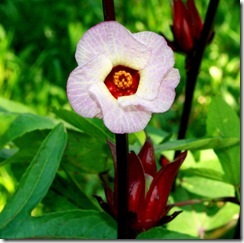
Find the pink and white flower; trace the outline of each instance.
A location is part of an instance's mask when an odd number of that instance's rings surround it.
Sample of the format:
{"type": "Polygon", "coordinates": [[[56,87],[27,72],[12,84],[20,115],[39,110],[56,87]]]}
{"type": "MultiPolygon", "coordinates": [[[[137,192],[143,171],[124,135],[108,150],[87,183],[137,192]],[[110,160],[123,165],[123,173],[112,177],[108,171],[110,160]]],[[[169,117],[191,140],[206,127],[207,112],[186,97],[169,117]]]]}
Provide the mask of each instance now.
{"type": "Polygon", "coordinates": [[[75,56],[78,65],[69,76],[67,84],[67,93],[70,104],[77,113],[84,117],[91,118],[95,117],[102,118],[108,129],[115,133],[127,133],[136,132],[144,129],[150,120],[152,113],[159,113],[167,111],[171,106],[175,97],[175,87],[178,85],[180,77],[178,70],[173,68],[174,62],[174,54],[163,37],[155,33],[148,31],[141,32],[133,34],[116,21],[105,21],[93,27],[86,32],[78,43],[75,56]]]}

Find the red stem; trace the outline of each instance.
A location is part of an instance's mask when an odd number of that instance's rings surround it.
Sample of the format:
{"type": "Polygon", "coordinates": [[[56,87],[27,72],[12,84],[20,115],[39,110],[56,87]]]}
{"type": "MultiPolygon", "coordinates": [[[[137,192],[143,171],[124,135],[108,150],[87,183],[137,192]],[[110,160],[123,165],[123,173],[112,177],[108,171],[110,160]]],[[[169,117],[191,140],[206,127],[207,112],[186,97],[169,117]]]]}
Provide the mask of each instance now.
{"type": "MultiPolygon", "coordinates": [[[[128,138],[127,134],[115,134],[116,138],[116,148],[117,170],[117,183],[118,196],[117,200],[118,204],[117,206],[118,210],[117,221],[118,226],[117,227],[117,239],[131,239],[129,231],[129,224],[128,201],[128,138]]],[[[104,21],[115,21],[115,17],[114,2],[113,0],[103,0],[102,3],[103,5],[104,21]]]]}
{"type": "MultiPolygon", "coordinates": [[[[186,57],[187,67],[187,77],[186,81],[185,100],[184,104],[183,111],[181,118],[180,126],[178,134],[178,139],[184,139],[187,131],[190,114],[191,110],[195,87],[201,64],[206,45],[208,41],[212,28],[217,9],[220,0],[211,0],[208,7],[203,27],[200,38],[194,50],[186,57]]],[[[175,158],[176,158],[180,151],[176,151],[175,158]]]]}
{"type": "Polygon", "coordinates": [[[113,0],[102,0],[103,8],[104,17],[104,21],[115,21],[115,17],[114,2],[113,0]]]}

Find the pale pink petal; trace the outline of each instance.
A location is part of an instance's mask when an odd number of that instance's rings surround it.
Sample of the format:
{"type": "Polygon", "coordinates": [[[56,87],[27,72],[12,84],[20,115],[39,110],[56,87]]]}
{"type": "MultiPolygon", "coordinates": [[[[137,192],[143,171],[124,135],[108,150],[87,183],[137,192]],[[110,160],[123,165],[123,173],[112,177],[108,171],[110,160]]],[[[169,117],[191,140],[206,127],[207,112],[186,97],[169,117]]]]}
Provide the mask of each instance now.
{"type": "Polygon", "coordinates": [[[163,78],[162,84],[161,84],[159,88],[158,95],[154,100],[148,100],[137,96],[137,94],[130,96],[119,97],[118,101],[120,105],[124,107],[133,106],[140,106],[144,108],[146,110],[153,112],[164,112],[168,110],[171,106],[174,100],[175,96],[175,88],[178,84],[180,79],[179,71],[176,69],[172,68],[163,78]]]}
{"type": "Polygon", "coordinates": [[[175,62],[174,59],[173,51],[172,50],[167,44],[166,40],[160,35],[150,31],[144,31],[142,32],[141,32],[133,34],[134,37],[143,43],[148,47],[152,49],[152,56],[157,55],[159,54],[157,53],[163,53],[163,66],[167,69],[173,66],[175,62]]]}
{"type": "Polygon", "coordinates": [[[111,60],[113,66],[119,65],[123,65],[138,70],[143,69],[150,59],[151,51],[148,47],[141,42],[134,38],[132,34],[123,26],[117,22],[113,21],[105,21],[93,27],[87,31],[79,42],[77,46],[76,55],[76,59],[79,65],[86,63],[90,58],[100,54],[104,54],[107,58],[111,60]]]}
{"type": "Polygon", "coordinates": [[[102,118],[106,126],[114,133],[127,133],[136,132],[144,129],[150,120],[152,112],[163,112],[169,109],[173,102],[175,97],[175,88],[179,82],[179,74],[177,70],[173,69],[174,61],[174,55],[172,50],[168,47],[166,42],[163,37],[152,32],[143,32],[135,34],[131,33],[116,21],[105,21],[93,27],[87,31],[77,45],[76,55],[76,59],[79,65],[70,75],[67,86],[67,92],[69,100],[74,110],[83,117],[97,117],[102,118]],[[134,95],[120,97],[115,99],[104,83],[105,79],[112,69],[116,65],[121,65],[138,70],[140,75],[140,82],[137,91],[134,95]]]}
{"type": "Polygon", "coordinates": [[[165,76],[161,85],[159,91],[157,98],[151,102],[146,100],[142,100],[141,105],[147,109],[148,109],[153,112],[158,112],[156,113],[163,112],[169,110],[173,103],[175,98],[175,88],[178,84],[180,79],[180,76],[178,70],[172,68],[165,76]]]}
{"type": "Polygon", "coordinates": [[[180,74],[178,69],[173,68],[164,76],[163,81],[161,85],[165,86],[166,87],[176,88],[178,86],[180,79],[180,74]]]}
{"type": "Polygon", "coordinates": [[[97,56],[96,58],[81,66],[78,66],[70,75],[68,79],[67,86],[67,95],[70,103],[72,107],[76,112],[82,116],[90,118],[97,117],[101,118],[101,110],[98,103],[94,97],[88,91],[90,86],[95,83],[99,82],[103,82],[107,75],[112,69],[112,65],[110,61],[104,56],[97,56]]]}
{"type": "Polygon", "coordinates": [[[89,91],[93,94],[97,101],[100,105],[102,110],[102,116],[104,123],[108,129],[115,133],[130,133],[139,131],[144,129],[148,123],[151,117],[151,112],[146,111],[137,106],[133,106],[123,107],[119,105],[117,100],[112,96],[106,87],[103,83],[97,83],[92,86],[89,91]]]}
{"type": "Polygon", "coordinates": [[[146,99],[154,99],[157,95],[159,90],[159,86],[161,83],[163,77],[168,71],[168,70],[172,68],[174,64],[174,54],[171,48],[167,44],[163,37],[155,33],[149,31],[145,31],[134,34],[133,36],[146,45],[152,50],[152,54],[149,62],[145,68],[140,71],[140,84],[137,91],[137,96],[146,99]]]}

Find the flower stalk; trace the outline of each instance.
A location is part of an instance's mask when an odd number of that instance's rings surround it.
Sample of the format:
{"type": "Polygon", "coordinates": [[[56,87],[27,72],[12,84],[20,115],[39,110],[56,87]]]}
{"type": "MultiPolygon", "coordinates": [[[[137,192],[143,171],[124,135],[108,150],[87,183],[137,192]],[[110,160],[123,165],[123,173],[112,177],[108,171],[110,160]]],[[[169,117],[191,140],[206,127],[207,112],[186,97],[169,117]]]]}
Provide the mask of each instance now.
{"type": "MultiPolygon", "coordinates": [[[[118,212],[117,221],[117,239],[130,239],[129,232],[129,227],[128,220],[129,222],[128,213],[128,157],[128,136],[125,132],[124,134],[115,134],[116,142],[116,149],[117,171],[117,190],[118,188],[117,201],[118,212]]],[[[115,17],[114,2],[113,0],[103,0],[102,3],[103,5],[104,21],[115,21],[115,17]]]]}
{"type": "MultiPolygon", "coordinates": [[[[193,96],[197,79],[203,56],[205,49],[212,31],[213,22],[218,8],[219,0],[211,0],[208,7],[204,23],[203,28],[200,35],[200,38],[196,44],[196,45],[192,52],[189,53],[186,58],[187,70],[186,86],[185,93],[185,100],[182,114],[180,124],[178,135],[178,139],[184,139],[186,134],[190,114],[192,105],[193,96]]],[[[176,151],[175,156],[176,158],[180,151],[176,151]]]]}
{"type": "Polygon", "coordinates": [[[115,19],[114,1],[112,0],[102,0],[103,10],[104,17],[104,21],[114,21],[115,19]]]}
{"type": "Polygon", "coordinates": [[[129,170],[128,161],[128,135],[126,134],[116,134],[116,149],[117,171],[117,187],[118,191],[117,198],[117,206],[118,210],[117,221],[118,226],[117,227],[117,238],[120,239],[130,239],[129,232],[129,223],[128,202],[128,168],[129,170]]]}

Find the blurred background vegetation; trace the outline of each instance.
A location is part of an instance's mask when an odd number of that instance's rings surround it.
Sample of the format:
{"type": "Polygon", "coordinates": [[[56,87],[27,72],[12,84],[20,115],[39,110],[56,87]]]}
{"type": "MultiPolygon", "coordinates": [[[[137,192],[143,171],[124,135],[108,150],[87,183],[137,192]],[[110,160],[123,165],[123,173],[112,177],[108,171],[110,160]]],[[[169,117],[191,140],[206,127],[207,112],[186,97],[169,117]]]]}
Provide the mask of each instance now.
{"type": "MultiPolygon", "coordinates": [[[[77,43],[85,31],[103,20],[102,0],[79,1],[69,0],[52,1],[46,0],[0,0],[0,98],[11,100],[23,103],[39,114],[47,116],[54,116],[51,111],[52,107],[62,107],[70,109],[66,95],[66,83],[70,72],[77,66],[74,56],[77,43]]],[[[215,21],[214,29],[215,33],[213,41],[207,48],[205,52],[195,91],[193,105],[187,137],[203,137],[206,133],[205,125],[208,105],[213,95],[220,94],[239,116],[240,112],[240,3],[235,0],[220,2],[215,21]]],[[[147,30],[162,33],[170,39],[173,39],[170,27],[172,20],[170,0],[115,0],[116,20],[124,25],[132,32],[147,30]]],[[[177,135],[184,98],[185,76],[185,56],[175,53],[176,63],[175,67],[179,69],[181,74],[181,81],[176,90],[177,94],[175,102],[171,110],[163,114],[154,114],[147,129],[158,134],[165,132],[177,135]]],[[[0,179],[9,182],[4,184],[10,194],[14,191],[15,179],[10,170],[2,169],[0,179]]],[[[195,0],[196,4],[203,20],[205,16],[209,0],[195,0]]],[[[2,207],[0,198],[0,211],[2,207]]]]}
{"type": "MultiPolygon", "coordinates": [[[[61,0],[57,2],[45,0],[1,0],[0,7],[0,84],[1,96],[13,100],[22,102],[41,114],[47,114],[52,106],[61,107],[67,104],[67,98],[65,92],[66,82],[69,74],[76,66],[74,55],[77,42],[86,30],[99,22],[103,21],[102,5],[101,0],[83,1],[69,1],[61,0]]],[[[239,96],[240,80],[240,6],[239,1],[231,0],[224,3],[220,3],[215,22],[215,36],[211,45],[207,48],[199,77],[194,103],[194,112],[192,116],[192,123],[199,127],[201,119],[205,117],[204,111],[212,95],[216,93],[221,93],[229,104],[239,113],[240,94],[239,96]]],[[[122,0],[115,0],[116,16],[117,20],[133,32],[148,30],[162,33],[171,40],[172,36],[170,29],[172,22],[170,0],[132,0],[128,1],[122,0]]],[[[176,54],[176,67],[180,69],[182,79],[177,91],[178,96],[173,110],[166,114],[169,118],[178,120],[181,111],[181,105],[184,100],[183,93],[185,72],[184,71],[184,59],[182,55],[176,54]]],[[[196,4],[201,15],[204,20],[208,2],[197,0],[196,4]]],[[[193,134],[199,136],[203,134],[199,129],[191,129],[202,134],[193,134]]],[[[161,124],[166,130],[173,127],[165,127],[166,124],[161,124]]],[[[155,118],[155,125],[159,122],[164,123],[155,118]]]]}

